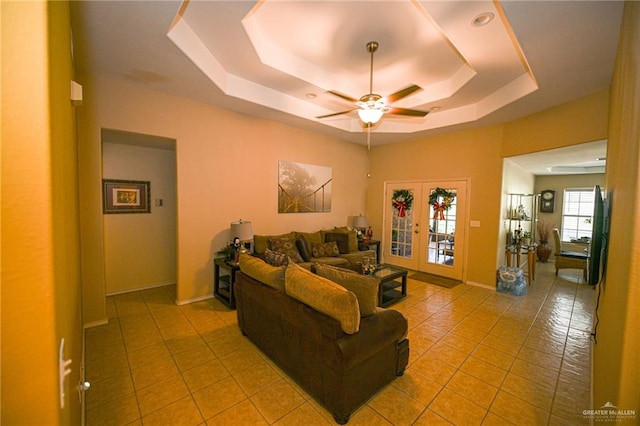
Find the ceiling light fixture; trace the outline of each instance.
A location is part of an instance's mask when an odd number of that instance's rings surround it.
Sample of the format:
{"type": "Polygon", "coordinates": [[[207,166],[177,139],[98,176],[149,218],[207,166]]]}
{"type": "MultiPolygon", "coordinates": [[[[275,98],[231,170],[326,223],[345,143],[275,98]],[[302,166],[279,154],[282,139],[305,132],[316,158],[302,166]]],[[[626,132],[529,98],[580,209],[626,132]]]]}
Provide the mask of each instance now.
{"type": "Polygon", "coordinates": [[[381,118],[384,113],[386,108],[384,103],[381,99],[381,96],[376,94],[370,94],[362,97],[357,104],[360,108],[357,112],[359,117],[364,124],[368,125],[377,123],[381,118]]]}
{"type": "Polygon", "coordinates": [[[486,25],[491,22],[494,18],[495,17],[494,13],[490,12],[485,12],[478,15],[472,20],[471,25],[474,27],[480,27],[486,25]]]}

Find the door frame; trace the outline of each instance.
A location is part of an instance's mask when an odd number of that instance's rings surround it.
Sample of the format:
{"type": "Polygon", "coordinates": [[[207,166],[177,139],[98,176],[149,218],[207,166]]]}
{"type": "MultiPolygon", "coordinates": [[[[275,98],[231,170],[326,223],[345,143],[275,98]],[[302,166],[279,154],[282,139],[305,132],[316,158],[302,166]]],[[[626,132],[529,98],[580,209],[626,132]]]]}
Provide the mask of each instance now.
{"type": "MultiPolygon", "coordinates": [[[[470,190],[470,178],[452,178],[450,179],[407,180],[393,181],[385,181],[383,188],[381,251],[381,263],[386,262],[390,255],[389,250],[390,245],[388,233],[388,212],[390,211],[387,206],[387,193],[389,185],[410,185],[419,186],[432,184],[436,183],[441,185],[447,182],[464,182],[466,191],[464,206],[459,212],[464,215],[465,232],[461,239],[462,243],[462,251],[461,280],[466,283],[469,249],[468,251],[470,206],[469,198],[470,190]]],[[[413,267],[408,267],[408,264],[397,264],[397,266],[419,271],[419,266],[413,267]]],[[[422,256],[422,252],[426,252],[426,248],[420,246],[418,249],[418,256],[422,256]]],[[[422,223],[422,217],[428,216],[428,212],[421,212],[420,223],[422,223]]],[[[423,193],[420,197],[424,197],[423,193]]]]}

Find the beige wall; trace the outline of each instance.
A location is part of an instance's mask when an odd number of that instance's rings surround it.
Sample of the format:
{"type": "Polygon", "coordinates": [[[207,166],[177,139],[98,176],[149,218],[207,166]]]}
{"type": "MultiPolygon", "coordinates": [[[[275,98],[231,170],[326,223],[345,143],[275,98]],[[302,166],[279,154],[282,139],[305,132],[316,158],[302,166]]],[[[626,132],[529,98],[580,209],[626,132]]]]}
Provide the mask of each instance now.
{"type": "Polygon", "coordinates": [[[463,274],[466,280],[477,283],[495,285],[495,249],[497,242],[501,189],[501,178],[502,160],[499,155],[503,129],[499,126],[446,134],[416,140],[411,142],[378,146],[371,148],[370,159],[372,175],[367,194],[367,213],[376,238],[381,238],[382,221],[384,208],[384,183],[397,181],[468,180],[467,192],[470,196],[468,219],[480,221],[481,227],[468,229],[468,246],[467,265],[463,274]]]}
{"type": "Polygon", "coordinates": [[[467,265],[464,274],[466,281],[494,287],[496,267],[503,264],[505,235],[503,227],[504,193],[512,191],[533,191],[534,179],[530,173],[508,167],[504,176],[503,157],[528,153],[606,138],[608,98],[605,90],[568,103],[503,125],[450,133],[417,139],[411,142],[372,147],[370,155],[372,176],[367,194],[367,213],[375,231],[379,232],[382,228],[383,202],[383,187],[385,182],[408,180],[430,180],[469,179],[469,220],[480,221],[480,228],[469,228],[467,265]]]}
{"type": "Polygon", "coordinates": [[[504,128],[504,139],[501,152],[502,156],[506,157],[558,148],[607,138],[609,95],[609,89],[605,89],[581,98],[506,124],[504,128]]]}
{"type": "Polygon", "coordinates": [[[95,260],[103,257],[101,251],[104,225],[100,197],[100,166],[95,164],[100,157],[100,130],[106,128],[176,139],[177,179],[177,253],[178,303],[212,296],[212,256],[229,241],[229,224],[240,219],[252,221],[255,234],[283,233],[292,230],[313,230],[348,224],[349,217],[365,212],[367,161],[365,147],[294,128],[135,86],[99,78],[91,80],[85,78],[85,103],[81,134],[81,178],[83,182],[82,195],[85,228],[83,238],[88,241],[86,254],[87,276],[84,284],[86,322],[98,322],[106,317],[103,301],[105,295],[104,266],[95,260]],[[333,171],[333,208],[331,213],[277,214],[277,176],[279,159],[331,167],[333,171]]]}
{"type": "Polygon", "coordinates": [[[171,150],[104,142],[110,132],[104,132],[103,137],[103,175],[104,179],[137,180],[150,182],[150,197],[151,213],[113,214],[104,215],[104,232],[105,278],[106,294],[120,293],[137,289],[176,283],[176,194],[175,151],[171,150]],[[155,199],[163,199],[163,206],[154,205],[155,199]]]}
{"type": "Polygon", "coordinates": [[[605,281],[601,289],[599,316],[600,320],[594,354],[594,408],[598,408],[609,401],[621,410],[635,410],[636,416],[631,422],[638,422],[640,417],[640,333],[638,329],[640,322],[640,192],[639,172],[640,156],[640,69],[640,2],[626,2],[622,30],[611,93],[611,110],[609,118],[609,137],[607,157],[606,189],[613,194],[612,199],[609,257],[605,281]]]}
{"type": "Polygon", "coordinates": [[[78,231],[78,219],[74,112],[69,97],[72,74],[70,54],[69,14],[67,2],[34,1],[30,2],[2,2],[2,153],[2,204],[1,355],[1,423],[9,425],[24,424],[80,424],[80,408],[75,387],[79,381],[82,349],[78,231]],[[65,408],[61,410],[57,360],[62,337],[65,341],[64,359],[73,359],[65,387],[65,408]]]}

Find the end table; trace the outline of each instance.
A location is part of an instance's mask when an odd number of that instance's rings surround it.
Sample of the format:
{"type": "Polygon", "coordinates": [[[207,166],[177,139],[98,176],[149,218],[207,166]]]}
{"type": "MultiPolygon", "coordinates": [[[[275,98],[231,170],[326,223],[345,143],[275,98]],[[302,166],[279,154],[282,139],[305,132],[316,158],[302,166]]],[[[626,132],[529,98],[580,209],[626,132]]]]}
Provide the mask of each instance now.
{"type": "Polygon", "coordinates": [[[380,255],[380,243],[382,243],[378,240],[368,239],[364,239],[362,242],[370,249],[372,249],[372,247],[375,247],[376,255],[376,263],[381,263],[382,261],[380,255]]]}
{"type": "Polygon", "coordinates": [[[236,305],[234,292],[235,276],[236,272],[240,270],[239,265],[235,262],[227,260],[223,258],[216,258],[214,261],[214,296],[231,309],[235,309],[236,305]]]}

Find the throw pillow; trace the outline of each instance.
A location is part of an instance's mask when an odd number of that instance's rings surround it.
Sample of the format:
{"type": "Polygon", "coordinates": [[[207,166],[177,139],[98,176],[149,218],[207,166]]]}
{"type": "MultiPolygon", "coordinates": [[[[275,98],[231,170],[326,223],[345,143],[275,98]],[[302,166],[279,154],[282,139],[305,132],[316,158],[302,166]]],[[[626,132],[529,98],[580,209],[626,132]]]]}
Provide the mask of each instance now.
{"type": "Polygon", "coordinates": [[[290,257],[293,262],[298,263],[304,262],[304,260],[301,256],[296,246],[295,238],[288,237],[270,238],[269,242],[271,250],[279,252],[284,254],[290,257]]]}
{"type": "Polygon", "coordinates": [[[296,246],[301,256],[305,262],[309,262],[313,256],[310,245],[304,235],[300,235],[296,240],[296,246]]]}
{"type": "Polygon", "coordinates": [[[269,264],[276,267],[281,266],[286,266],[288,263],[288,259],[287,255],[279,252],[266,249],[265,254],[265,261],[269,264]]]}
{"type": "Polygon", "coordinates": [[[340,254],[346,254],[350,252],[349,247],[349,236],[347,233],[331,232],[326,232],[325,235],[325,242],[335,241],[338,247],[340,254]]]}
{"type": "Polygon", "coordinates": [[[285,270],[284,266],[279,267],[271,266],[259,258],[250,255],[243,252],[240,256],[239,262],[240,270],[247,275],[263,283],[280,291],[284,292],[285,270]]]}
{"type": "Polygon", "coordinates": [[[316,263],[315,268],[317,274],[339,284],[356,295],[360,309],[361,316],[363,317],[371,315],[377,312],[379,279],[359,274],[353,271],[347,269],[316,263]]]}
{"type": "Polygon", "coordinates": [[[319,276],[295,264],[289,264],[286,269],[285,276],[285,288],[288,295],[324,314],[339,321],[342,329],[347,334],[354,334],[359,331],[360,319],[360,312],[356,295],[345,288],[325,278],[319,276]]]}
{"type": "Polygon", "coordinates": [[[254,250],[256,254],[264,254],[267,248],[274,249],[269,246],[269,240],[282,237],[286,237],[295,238],[295,232],[290,232],[290,233],[279,235],[270,236],[268,235],[254,235],[254,250]]]}
{"type": "Polygon", "coordinates": [[[337,232],[346,234],[348,235],[349,245],[349,252],[357,252],[358,250],[358,241],[357,232],[354,230],[350,230],[346,227],[335,227],[333,232],[337,232]]]}
{"type": "Polygon", "coordinates": [[[340,252],[337,245],[335,241],[323,243],[311,243],[312,254],[314,258],[325,257],[336,257],[340,255],[340,252]]]}
{"type": "Polygon", "coordinates": [[[298,232],[296,233],[298,237],[304,237],[306,242],[309,244],[312,243],[321,243],[325,241],[324,238],[324,232],[322,231],[317,231],[312,233],[304,232],[298,232]]]}

